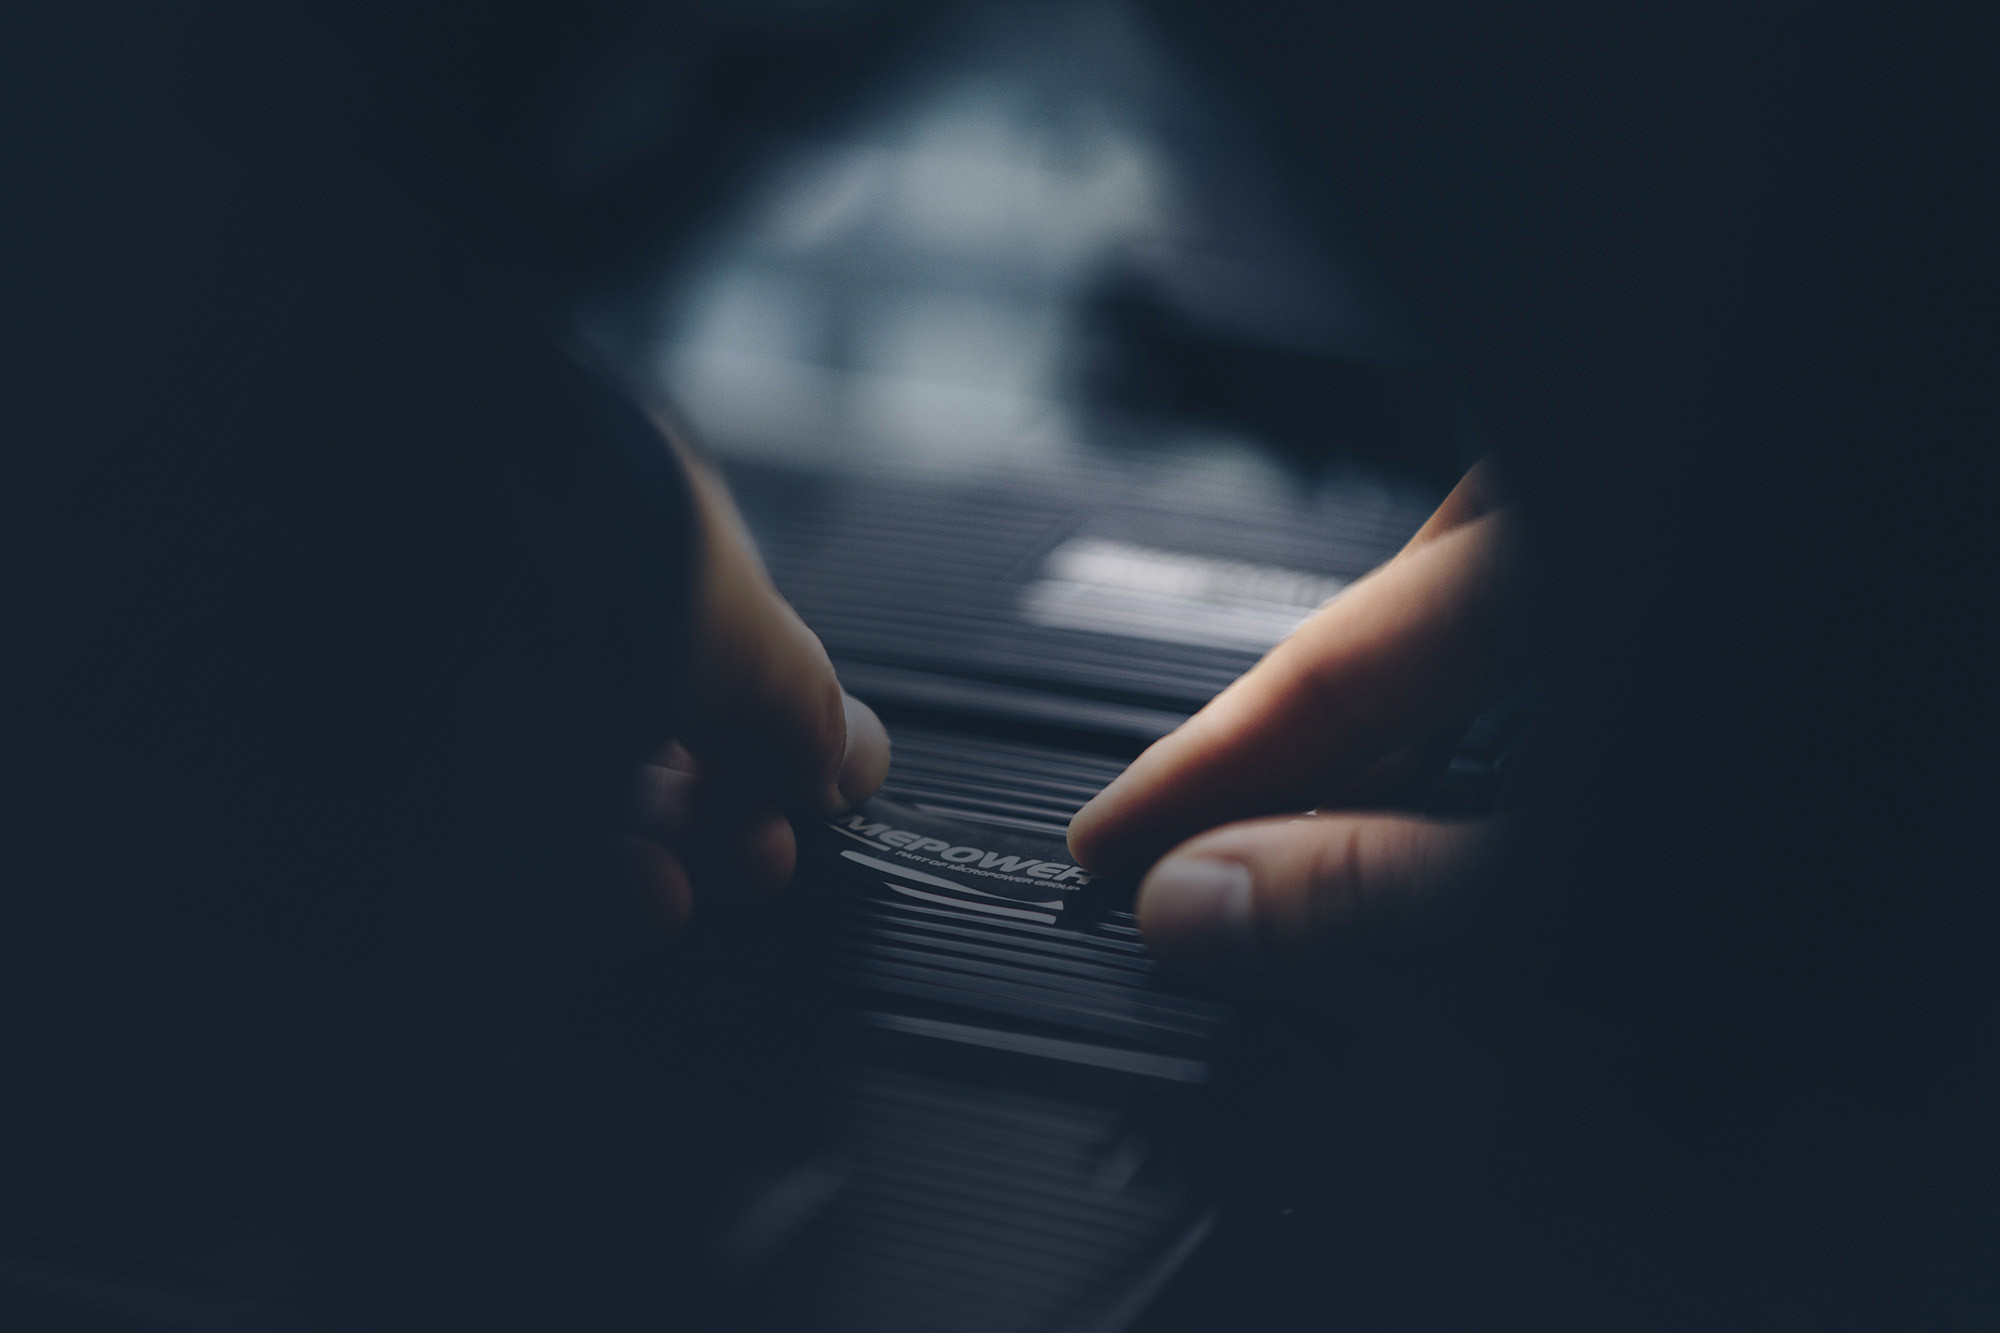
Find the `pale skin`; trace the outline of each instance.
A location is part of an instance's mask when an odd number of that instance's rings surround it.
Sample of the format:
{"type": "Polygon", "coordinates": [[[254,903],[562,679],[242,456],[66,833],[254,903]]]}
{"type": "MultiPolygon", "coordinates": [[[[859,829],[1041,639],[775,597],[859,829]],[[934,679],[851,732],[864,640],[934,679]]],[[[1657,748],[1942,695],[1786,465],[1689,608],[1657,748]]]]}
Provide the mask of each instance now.
{"type": "Polygon", "coordinates": [[[1405,919],[1479,873],[1499,834],[1496,821],[1447,820],[1371,808],[1453,738],[1457,725],[1506,693],[1522,672],[1519,619],[1523,556],[1515,526],[1484,464],[1471,471],[1398,555],[1347,590],[1181,727],[1155,744],[1076,815],[1069,843],[1079,862],[1096,870],[1143,875],[1136,910],[1149,945],[1167,966],[1229,986],[1299,975],[1364,922],[1405,919]]]}

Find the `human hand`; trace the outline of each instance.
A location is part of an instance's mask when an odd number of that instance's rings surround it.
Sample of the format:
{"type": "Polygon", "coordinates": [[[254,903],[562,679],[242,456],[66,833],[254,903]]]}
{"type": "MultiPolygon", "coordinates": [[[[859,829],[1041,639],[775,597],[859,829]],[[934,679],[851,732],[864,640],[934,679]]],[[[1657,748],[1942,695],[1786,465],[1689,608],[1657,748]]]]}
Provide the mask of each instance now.
{"type": "Polygon", "coordinates": [[[1483,463],[1473,469],[1397,556],[1346,590],[1184,725],[1151,747],[1073,818],[1068,839],[1079,862],[1101,872],[1145,873],[1136,909],[1148,943],[1168,966],[1226,983],[1303,968],[1357,928],[1418,913],[1475,872],[1495,840],[1498,824],[1359,809],[1393,797],[1450,747],[1464,721],[1503,695],[1520,677],[1521,555],[1512,517],[1495,500],[1491,476],[1483,463]]]}
{"type": "Polygon", "coordinates": [[[814,816],[837,812],[874,794],[887,774],[890,741],[873,710],[843,692],[821,642],[775,590],[721,478],[683,449],[699,531],[696,655],[683,734],[637,773],[632,830],[621,838],[622,892],[604,924],[616,942],[643,945],[677,931],[691,911],[697,892],[754,900],[769,898],[789,880],[797,854],[788,815],[814,816]]]}

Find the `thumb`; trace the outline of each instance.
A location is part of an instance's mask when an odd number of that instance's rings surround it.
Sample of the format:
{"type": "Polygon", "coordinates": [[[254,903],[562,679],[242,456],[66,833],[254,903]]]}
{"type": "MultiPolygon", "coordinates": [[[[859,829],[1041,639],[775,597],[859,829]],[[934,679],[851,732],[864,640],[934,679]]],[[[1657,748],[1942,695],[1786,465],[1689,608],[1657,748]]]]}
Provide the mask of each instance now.
{"type": "Polygon", "coordinates": [[[1285,979],[1299,975],[1347,942],[1407,931],[1480,871],[1494,853],[1499,821],[1452,821],[1404,815],[1339,813],[1246,821],[1217,828],[1180,845],[1154,866],[1140,885],[1136,911],[1147,943],[1164,965],[1184,975],[1238,988],[1264,978],[1285,979]]]}

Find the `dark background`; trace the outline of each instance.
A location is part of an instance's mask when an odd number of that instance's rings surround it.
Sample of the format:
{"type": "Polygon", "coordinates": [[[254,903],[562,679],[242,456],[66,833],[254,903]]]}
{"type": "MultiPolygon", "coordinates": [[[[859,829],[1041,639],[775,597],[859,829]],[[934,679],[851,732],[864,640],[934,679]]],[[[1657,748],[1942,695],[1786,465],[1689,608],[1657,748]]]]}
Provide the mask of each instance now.
{"type": "MultiPolygon", "coordinates": [[[[452,441],[492,383],[543,384],[542,342],[582,345],[644,402],[670,402],[721,457],[957,472],[1153,454],[1284,493],[1336,472],[1438,491],[1490,447],[1530,520],[1547,573],[1548,672],[1560,695],[1533,834],[1476,943],[1446,962],[1468,996],[1374,1054],[1394,1107],[1360,1194],[1405,1220],[1382,1263],[1346,1265],[1323,1305],[1426,1326],[1389,1280],[1422,1284],[1434,1236],[1464,1235],[1469,1306],[1490,1324],[1576,1292],[1575,1323],[1615,1323],[1660,1268],[1687,1300],[1662,1325],[1979,1327],[1995,1309],[1990,637],[1991,305],[1984,36],[1944,15],[1858,5],[1718,7],[1214,6],[1142,5],[340,6],[149,13],[78,5],[9,15],[7,361],[17,498],[58,495],[105,454],[130,485],[22,523],[30,643],[69,645],[67,611],[95,591],[107,531],[143,546],[129,497],[201,481],[170,433],[205,412],[310,443],[270,468],[304,496],[278,603],[339,611],[357,567],[423,637],[429,602],[406,575],[506,550],[521,513],[561,536],[557,576],[625,581],[644,536],[606,537],[580,516],[604,479],[562,474],[559,513],[524,415],[479,426],[515,443],[521,471],[449,541],[431,519],[457,510],[452,441]],[[1607,1278],[1594,1249],[1516,1240],[1541,1200],[1563,1226],[1618,1230],[1643,1271],[1607,1278]],[[1413,1044],[1463,1042],[1499,1006],[1513,1058],[1409,1064],[1413,1044]],[[387,497],[406,497],[358,563],[318,557],[387,497]],[[275,356],[283,391],[247,402],[234,387],[275,356]],[[215,316],[193,336],[164,316],[194,301],[215,316]]],[[[76,813],[105,779],[67,710],[99,706],[58,652],[29,655],[17,699],[34,729],[22,765],[41,793],[22,866],[96,826],[76,813]]],[[[1225,1244],[1174,1306],[1195,1327],[1244,1309],[1316,1323],[1320,1266],[1354,1242],[1331,1223],[1307,1242],[1225,1244]]],[[[257,694],[292,745],[332,744],[365,783],[372,735],[428,697],[389,671],[346,721],[257,694]]],[[[203,863],[201,791],[166,761],[110,780],[142,792],[140,826],[203,863]]],[[[136,724],[173,755],[179,687],[153,683],[87,720],[93,738],[136,724]]],[[[454,735],[574,670],[526,651],[454,735]]],[[[667,654],[607,598],[575,615],[580,636],[667,654]]],[[[551,422],[582,412],[559,374],[529,396],[551,422]]],[[[73,870],[72,884],[129,883],[140,863],[73,870]]],[[[325,619],[301,610],[296,653],[316,657],[325,619]]],[[[196,697],[230,699],[228,679],[189,667],[196,697]]],[[[446,813],[483,828],[494,812],[468,799],[446,813]]]]}

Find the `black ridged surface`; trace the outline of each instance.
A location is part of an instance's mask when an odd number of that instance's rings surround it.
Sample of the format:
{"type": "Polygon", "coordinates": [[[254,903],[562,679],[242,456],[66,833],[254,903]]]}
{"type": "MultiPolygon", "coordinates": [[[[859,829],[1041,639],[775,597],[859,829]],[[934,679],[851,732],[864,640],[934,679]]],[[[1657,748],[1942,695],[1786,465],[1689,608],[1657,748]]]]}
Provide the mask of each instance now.
{"type": "MultiPolygon", "coordinates": [[[[787,1179],[836,1182],[774,1256],[757,1265],[756,1290],[729,1324],[771,1330],[972,1330],[992,1333],[1111,1328],[1149,1281],[1185,1257],[1205,1224],[1202,1200],[1187,1170],[1194,1110],[1230,1016],[1222,1006],[1162,990],[1130,915],[1107,899],[1053,926],[900,899],[839,876],[839,860],[817,859],[806,842],[800,886],[836,904],[822,948],[833,1013],[818,1153],[787,1179]]],[[[898,726],[887,797],[917,810],[938,812],[940,836],[979,837],[979,823],[1039,835],[1055,857],[1069,816],[1120,769],[1121,761],[1050,746],[898,726]]],[[[785,1196],[777,1186],[747,1213],[785,1196]]]]}
{"type": "Polygon", "coordinates": [[[850,1178],[819,1223],[787,1316],[797,1327],[833,1330],[984,1330],[997,1333],[1091,1325],[1093,1314],[1189,1226],[1187,1190],[1172,1172],[1147,1172],[1149,1147],[1125,1116],[1048,1098],[876,1069],[858,1072],[841,1091],[850,1178]]]}
{"type": "MultiPolygon", "coordinates": [[[[812,946],[828,988],[828,1045],[812,1150],[746,1207],[745,1217],[790,1219],[735,1229],[777,1236],[748,1268],[755,1275],[727,1325],[762,1329],[999,1332],[1117,1330],[1203,1235],[1206,1206],[1189,1168],[1197,1107],[1227,1033],[1229,1010],[1164,988],[1113,885],[1066,904],[1058,925],[1040,925],[897,895],[802,845],[801,887],[835,906],[812,946]]],[[[1022,596],[1057,545],[1079,536],[1352,579],[1389,557],[1427,515],[1431,500],[1350,484],[1283,505],[1266,492],[1164,488],[1156,502],[1128,469],[1067,466],[1038,479],[947,484],[736,467],[731,477],[779,587],[826,643],[850,687],[889,717],[895,750],[883,798],[945,823],[935,835],[989,848],[992,828],[1046,838],[1046,858],[1068,860],[1061,838],[1074,812],[1123,768],[1123,755],[1175,725],[1253,663],[1257,653],[1039,626],[1021,617],[1022,596]]]]}
{"type": "Polygon", "coordinates": [[[904,725],[895,730],[892,767],[882,795],[920,808],[946,810],[1062,836],[1075,812],[1124,768],[1124,761],[1045,745],[991,739],[904,725]]]}
{"type": "Polygon", "coordinates": [[[1256,651],[1174,643],[1034,625],[1018,613],[1023,589],[1042,576],[1042,561],[1061,543],[1077,535],[1127,542],[1171,552],[1246,561],[1353,579],[1392,555],[1428,513],[1429,499],[1362,484],[1328,486],[1291,505],[1274,505],[1268,495],[1176,493],[1171,507],[1142,492],[1127,473],[1070,467],[1041,479],[940,484],[892,479],[808,477],[785,471],[739,467],[731,476],[776,582],[837,660],[1014,684],[1073,696],[1130,701],[1188,713],[1254,663],[1256,651]]]}

